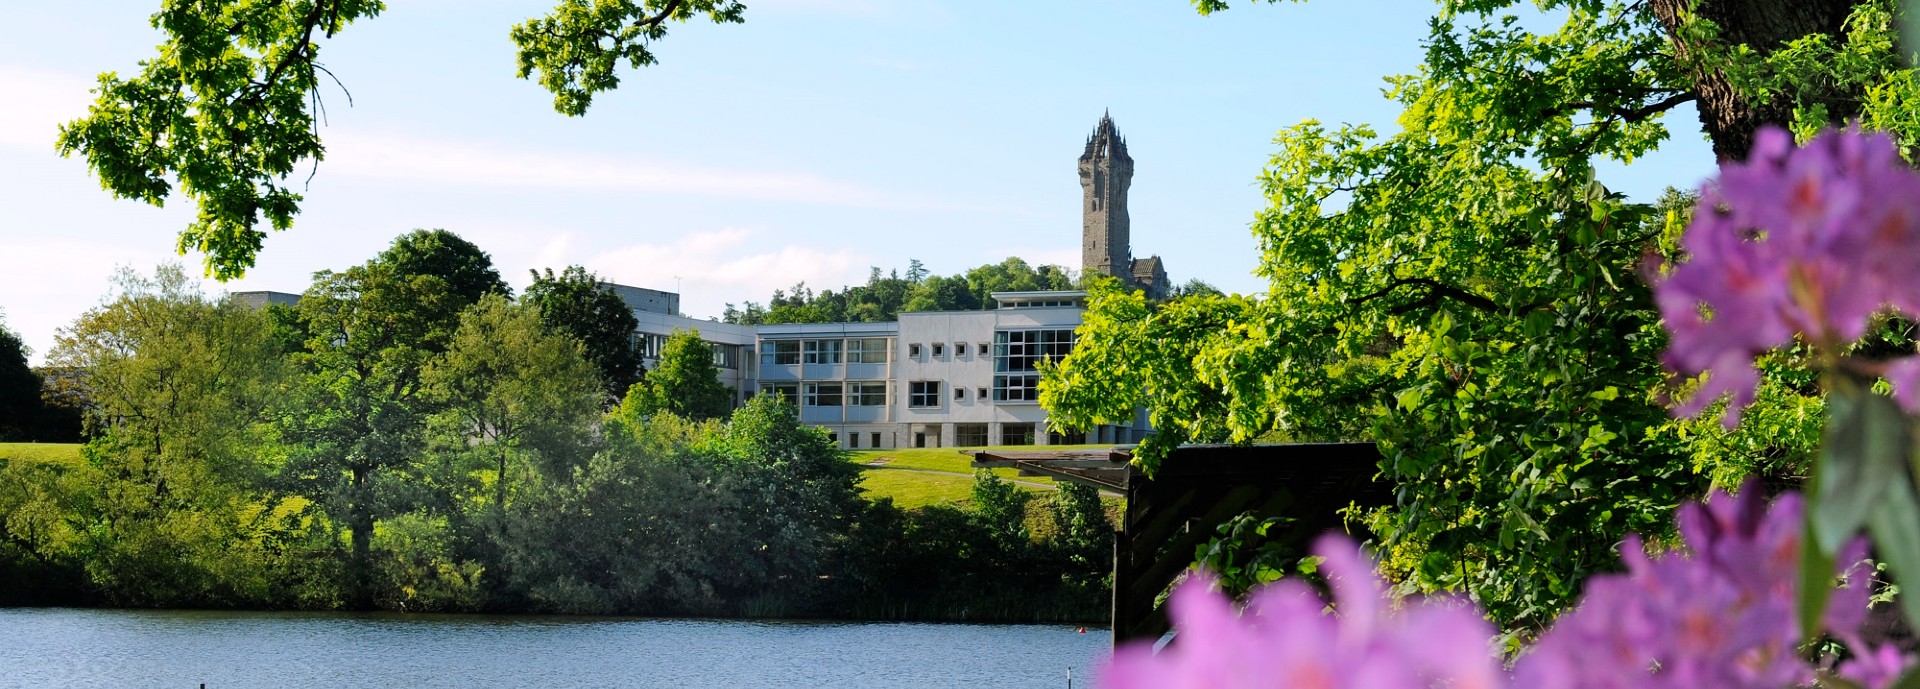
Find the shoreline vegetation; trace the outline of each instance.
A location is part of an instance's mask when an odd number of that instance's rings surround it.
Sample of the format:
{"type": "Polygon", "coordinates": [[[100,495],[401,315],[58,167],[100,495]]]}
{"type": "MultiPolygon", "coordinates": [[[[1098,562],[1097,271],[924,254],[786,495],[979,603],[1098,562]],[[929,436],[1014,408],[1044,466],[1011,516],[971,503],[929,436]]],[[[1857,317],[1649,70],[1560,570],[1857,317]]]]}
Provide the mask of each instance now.
{"type": "Polygon", "coordinates": [[[600,614],[687,617],[1095,623],[1106,619],[1112,551],[1110,508],[1095,489],[972,470],[967,456],[952,451],[890,450],[886,461],[841,450],[824,429],[802,424],[791,401],[763,394],[734,409],[707,347],[692,330],[670,337],[655,364],[617,396],[634,363],[616,356],[632,331],[599,327],[602,313],[624,309],[582,269],[537,276],[526,294],[513,298],[480,249],[444,231],[415,231],[362,266],[318,274],[297,305],[254,306],[205,295],[178,265],[148,275],[123,270],[108,298],[61,331],[47,361],[69,381],[87,421],[84,446],[0,445],[0,604],[138,608],[600,614]]]}

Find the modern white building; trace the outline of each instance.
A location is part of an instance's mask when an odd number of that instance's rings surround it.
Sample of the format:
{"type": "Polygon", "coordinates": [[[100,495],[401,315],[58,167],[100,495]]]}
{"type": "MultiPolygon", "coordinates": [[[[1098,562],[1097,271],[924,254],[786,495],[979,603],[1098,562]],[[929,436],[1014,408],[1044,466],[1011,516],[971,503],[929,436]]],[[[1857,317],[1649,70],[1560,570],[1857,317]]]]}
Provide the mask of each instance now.
{"type": "Polygon", "coordinates": [[[1076,291],[996,292],[997,310],[903,313],[893,322],[741,326],[634,308],[640,326],[635,336],[651,367],[661,345],[675,330],[696,329],[713,348],[722,380],[741,402],[759,392],[783,394],[798,405],[803,422],[824,427],[846,449],[1135,442],[1150,431],[1142,415],[1126,426],[1102,426],[1088,433],[1051,434],[1038,401],[1039,361],[1064,357],[1072,348],[1085,305],[1085,293],[1076,291]]]}

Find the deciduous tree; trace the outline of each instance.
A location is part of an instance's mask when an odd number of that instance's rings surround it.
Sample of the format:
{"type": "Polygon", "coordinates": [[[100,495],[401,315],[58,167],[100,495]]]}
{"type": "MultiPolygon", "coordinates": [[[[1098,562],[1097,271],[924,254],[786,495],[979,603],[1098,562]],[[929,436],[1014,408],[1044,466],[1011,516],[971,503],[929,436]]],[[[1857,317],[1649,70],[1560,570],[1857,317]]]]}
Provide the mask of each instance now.
{"type": "Polygon", "coordinates": [[[532,272],[533,280],[520,300],[535,308],[548,327],[577,339],[584,345],[587,358],[597,367],[609,400],[619,400],[644,375],[644,360],[632,341],[639,323],[626,303],[581,266],[570,266],[557,276],[549,269],[544,273],[532,272]]]}
{"type": "Polygon", "coordinates": [[[630,389],[621,407],[646,415],[664,412],[695,420],[724,418],[733,407],[733,392],[718,380],[718,371],[711,346],[701,339],[698,330],[679,330],[669,337],[654,369],[648,372],[643,381],[630,389]]]}

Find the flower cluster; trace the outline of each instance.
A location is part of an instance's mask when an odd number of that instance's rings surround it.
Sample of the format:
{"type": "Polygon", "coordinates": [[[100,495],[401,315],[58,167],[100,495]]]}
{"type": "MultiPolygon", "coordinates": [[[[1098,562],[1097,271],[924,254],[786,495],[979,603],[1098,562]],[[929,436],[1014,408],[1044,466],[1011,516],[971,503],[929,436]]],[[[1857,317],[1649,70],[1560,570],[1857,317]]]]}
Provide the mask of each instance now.
{"type": "MultiPolygon", "coordinates": [[[[1787,132],[1771,127],[1758,132],[1747,163],[1724,165],[1718,179],[1706,185],[1680,246],[1688,256],[1665,280],[1654,279],[1657,302],[1672,338],[1665,363],[1684,375],[1709,374],[1702,388],[1678,413],[1690,416],[1727,393],[1733,395],[1724,423],[1735,426],[1741,409],[1753,401],[1758,381],[1754,358],[1799,337],[1831,349],[1859,339],[1873,314],[1889,306],[1910,315],[1920,311],[1920,175],[1903,163],[1892,140],[1884,134],[1827,131],[1798,149],[1787,132]]],[[[1902,363],[1888,376],[1920,383],[1920,364],[1902,363]]],[[[1920,403],[1914,385],[1896,382],[1905,405],[1920,403]]]]}
{"type": "Polygon", "coordinates": [[[1490,643],[1491,628],[1470,605],[1439,597],[1396,612],[1370,565],[1353,542],[1337,536],[1323,537],[1314,550],[1327,560],[1321,565],[1333,592],[1335,615],[1324,614],[1326,606],[1309,585],[1287,578],[1256,592],[1244,616],[1236,613],[1229,599],[1210,590],[1211,578],[1197,572],[1175,589],[1168,605],[1178,633],[1172,645],[1156,654],[1149,642],[1118,648],[1100,683],[1111,689],[1229,689],[1239,687],[1289,687],[1308,689],[1424,687],[1438,685],[1459,689],[1493,689],[1506,685],[1490,643]]]}
{"type": "MultiPolygon", "coordinates": [[[[1677,521],[1689,555],[1649,559],[1637,539],[1630,537],[1621,549],[1628,573],[1591,577],[1580,606],[1562,617],[1515,666],[1517,685],[1537,689],[1572,689],[1698,687],[1773,689],[1805,685],[1814,678],[1814,669],[1796,651],[1807,636],[1798,624],[1796,609],[1803,506],[1797,494],[1782,495],[1769,510],[1758,486],[1751,484],[1736,497],[1717,495],[1705,505],[1689,504],[1681,509],[1677,521]]],[[[1853,634],[1866,620],[1868,587],[1862,572],[1853,571],[1848,586],[1834,593],[1823,625],[1861,648],[1853,634]]],[[[1865,679],[1876,683],[1897,674],[1902,663],[1895,653],[1865,679]]],[[[1864,553],[1864,544],[1855,544],[1842,562],[1858,562],[1864,553]]]]}
{"type": "MultiPolygon", "coordinates": [[[[1418,689],[1443,686],[1452,689],[1608,689],[1686,687],[1777,689],[1806,685],[1818,670],[1797,652],[1804,635],[1796,617],[1802,510],[1799,495],[1788,494],[1768,505],[1755,484],[1734,497],[1719,493],[1708,504],[1684,506],[1677,517],[1686,552],[1648,558],[1636,538],[1623,544],[1627,573],[1592,577],[1581,605],[1560,618],[1516,663],[1510,678],[1491,654],[1491,630],[1471,606],[1440,597],[1394,611],[1368,564],[1349,540],[1328,536],[1317,545],[1334,594],[1334,615],[1305,583],[1286,579],[1256,593],[1245,614],[1236,614],[1230,601],[1208,589],[1210,579],[1199,573],[1177,588],[1169,604],[1178,633],[1172,645],[1156,655],[1150,644],[1120,648],[1101,679],[1104,687],[1254,687],[1418,689]]],[[[1909,663],[1895,649],[1864,645],[1855,633],[1866,620],[1868,585],[1857,569],[1831,601],[1823,625],[1856,652],[1839,674],[1867,687],[1887,687],[1909,663]]],[[[1856,542],[1842,562],[1858,562],[1865,546],[1856,542]]]]}

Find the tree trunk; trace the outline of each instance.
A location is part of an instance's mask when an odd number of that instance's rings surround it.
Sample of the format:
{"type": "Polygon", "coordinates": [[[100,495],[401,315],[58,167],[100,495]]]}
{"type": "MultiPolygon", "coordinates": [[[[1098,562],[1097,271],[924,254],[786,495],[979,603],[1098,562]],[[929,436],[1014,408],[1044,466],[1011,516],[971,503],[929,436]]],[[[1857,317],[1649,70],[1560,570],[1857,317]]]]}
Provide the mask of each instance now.
{"type": "Polygon", "coordinates": [[[370,469],[362,467],[351,467],[352,494],[348,518],[351,535],[351,552],[349,565],[348,600],[348,609],[365,610],[373,608],[373,583],[370,541],[374,526],[373,510],[369,477],[370,469]]]}
{"type": "MultiPolygon", "coordinates": [[[[1677,60],[1692,78],[1701,122],[1713,145],[1717,157],[1723,162],[1743,160],[1751,147],[1755,130],[1767,124],[1785,126],[1793,119],[1794,99],[1781,94],[1761,103],[1737,91],[1722,71],[1688,64],[1703,50],[1723,50],[1743,43],[1762,55],[1770,54],[1788,42],[1810,34],[1832,35],[1838,42],[1845,18],[1861,0],[1651,0],[1650,8],[1673,43],[1677,60]],[[1711,45],[1692,45],[1681,36],[1684,15],[1690,8],[1697,16],[1719,26],[1719,34],[1711,45]]],[[[1826,104],[1834,120],[1844,120],[1859,114],[1859,94],[1835,92],[1803,95],[1826,104]]]]}

